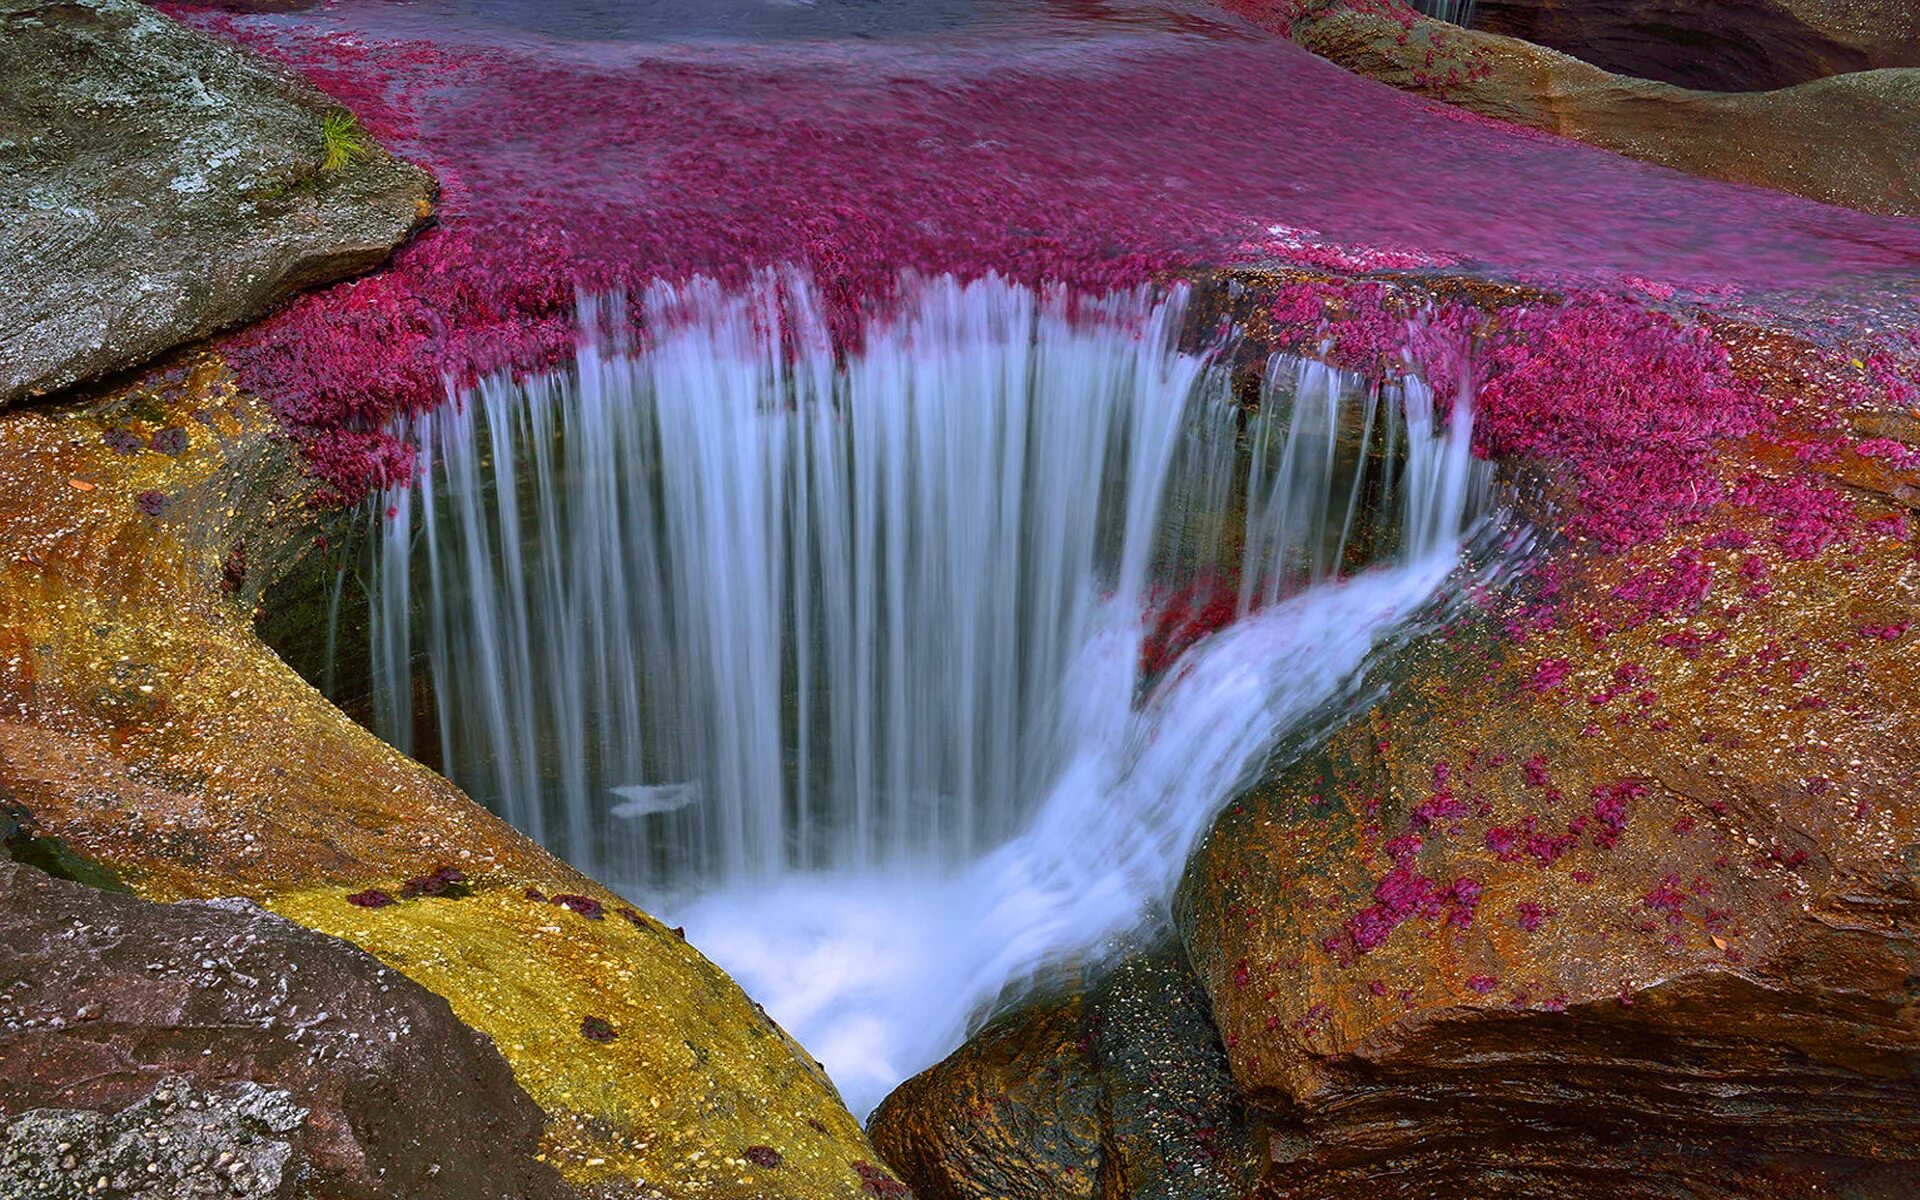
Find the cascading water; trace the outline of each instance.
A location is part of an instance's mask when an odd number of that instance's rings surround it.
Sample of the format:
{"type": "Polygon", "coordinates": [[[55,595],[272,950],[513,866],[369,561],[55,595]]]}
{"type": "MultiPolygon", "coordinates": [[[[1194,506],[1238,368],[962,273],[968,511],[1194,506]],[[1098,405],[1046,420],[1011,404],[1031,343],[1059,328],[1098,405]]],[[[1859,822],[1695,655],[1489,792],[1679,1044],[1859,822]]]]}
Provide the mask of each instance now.
{"type": "Polygon", "coordinates": [[[1465,28],[1471,28],[1475,13],[1475,0],[1414,0],[1412,7],[1423,14],[1437,20],[1452,23],[1465,28]]]}
{"type": "Polygon", "coordinates": [[[485,383],[410,429],[422,451],[416,486],[386,496],[373,582],[374,666],[381,732],[405,748],[415,646],[429,663],[446,770],[458,783],[574,862],[671,914],[822,1060],[857,1107],[940,1056],[1008,983],[1135,926],[1165,897],[1205,823],[1290,732],[1350,691],[1370,651],[1431,598],[1452,567],[1473,491],[1467,395],[1443,418],[1419,380],[1379,388],[1320,364],[1274,359],[1251,417],[1233,405],[1225,374],[1176,346],[1185,294],[1126,293],[1079,301],[998,281],[907,280],[900,311],[837,366],[804,282],[767,276],[742,295],[703,281],[642,296],[645,345],[627,346],[620,300],[585,301],[577,369],[562,375],[485,383]],[[1170,597],[1223,588],[1235,621],[1217,633],[1203,622],[1176,638],[1177,661],[1154,661],[1170,597]]]}

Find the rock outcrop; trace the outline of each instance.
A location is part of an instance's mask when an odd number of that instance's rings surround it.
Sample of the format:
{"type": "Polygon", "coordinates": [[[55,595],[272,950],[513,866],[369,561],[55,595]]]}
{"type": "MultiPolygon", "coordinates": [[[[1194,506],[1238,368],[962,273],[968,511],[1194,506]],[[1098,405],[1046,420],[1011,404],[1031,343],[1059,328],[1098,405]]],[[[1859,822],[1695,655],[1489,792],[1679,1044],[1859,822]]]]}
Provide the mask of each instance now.
{"type": "MultiPolygon", "coordinates": [[[[1485,310],[1476,437],[1502,466],[1520,513],[1548,538],[1522,578],[1431,614],[1425,632],[1383,666],[1379,696],[1323,740],[1287,748],[1279,767],[1229,804],[1191,860],[1176,905],[1181,940],[1219,1034],[1260,1180],[1250,1194],[1316,1198],[1461,1196],[1897,1200],[1920,1193],[1920,802],[1916,505],[1920,505],[1920,391],[1891,352],[1817,345],[1780,330],[1725,318],[1682,332],[1615,301],[1571,304],[1480,289],[1468,295],[1485,310]],[[1518,342],[1499,331],[1544,319],[1518,342]]],[[[1020,1157],[1064,1152],[1033,1129],[1102,1110],[1099,1062],[1073,1040],[1088,1000],[1017,1009],[881,1107],[874,1136],[911,1183],[933,1194],[986,1197],[1020,1157]],[[1004,1093],[1027,1126],[979,1102],[1004,1093]]],[[[1301,293],[1328,315],[1303,338],[1339,361],[1348,337],[1359,361],[1391,350],[1392,318],[1359,302],[1369,289],[1312,285],[1301,293]]],[[[1102,1184],[1101,1199],[1150,1193],[1102,1184]]],[[[1084,1150],[1080,1169],[1098,1171],[1104,1155],[1084,1150]]],[[[1458,316],[1430,296],[1437,323],[1458,316]]]]}
{"type": "Polygon", "coordinates": [[[0,414],[0,685],[0,797],[36,853],[86,861],[148,899],[243,897],[309,928],[346,939],[448,1002],[459,1019],[489,1037],[548,1120],[541,1151],[579,1193],[589,1196],[863,1198],[890,1179],[822,1072],[735,984],[676,933],[546,853],[430,771],[386,746],[331,705],[258,641],[251,619],[260,592],[317,539],[312,481],[265,403],[238,390],[219,356],[196,351],[84,406],[34,405],[0,414]]]}
{"type": "Polygon", "coordinates": [[[1477,0],[1473,28],[1549,46],[1614,73],[1708,91],[1751,91],[1786,87],[1837,74],[1883,68],[1920,66],[1920,9],[1905,0],[1869,3],[1846,0],[1723,0],[1706,4],[1681,0],[1477,0]]]}
{"type": "Polygon", "coordinates": [[[446,1002],[356,948],[239,901],[154,903],[57,879],[0,859],[0,1192],[10,1196],[75,1196],[104,1177],[107,1194],[387,1197],[503,1197],[562,1200],[572,1195],[552,1168],[537,1160],[544,1119],[490,1041],[457,1022],[446,1002]]]}
{"type": "MultiPolygon", "coordinates": [[[[14,856],[152,900],[242,897],[310,929],[346,939],[450,1005],[456,1018],[489,1037],[546,1119],[537,1150],[577,1193],[597,1197],[859,1198],[899,1190],[818,1066],[685,939],[544,852],[432,772],[385,746],[323,699],[258,640],[252,622],[262,591],[330,532],[317,482],[266,399],[239,391],[218,352],[176,350],[145,373],[0,412],[0,755],[0,837],[14,856]]],[[[207,39],[134,0],[0,0],[0,404],[116,371],[254,314],[295,288],[373,266],[430,212],[428,176],[387,156],[317,90],[249,51],[207,39]]],[[[10,1098],[7,1110],[46,1109],[32,1129],[71,1129],[97,1111],[99,1138],[132,1138],[151,1114],[125,1111],[144,1094],[125,1089],[83,1104],[69,1094],[10,1098]]],[[[333,454],[405,454],[355,422],[328,430],[333,454]]],[[[272,1085],[319,1115],[343,1110],[282,1079],[272,1085]]],[[[214,1048],[183,1013],[179,1044],[214,1048]]],[[[504,1126],[498,1152],[517,1152],[525,1137],[504,1126]]],[[[466,1195],[495,1195],[476,1174],[466,1195]]],[[[294,1139],[289,1155],[322,1154],[294,1139]]]]}
{"type": "Polygon", "coordinates": [[[135,0],[0,0],[0,244],[0,404],[131,367],[160,352],[255,316],[295,289],[366,270],[384,259],[432,209],[430,177],[378,149],[336,105],[290,72],[246,51],[202,36],[135,0]]]}
{"type": "Polygon", "coordinates": [[[1177,946],[1165,946],[1128,957],[1083,988],[1017,1008],[992,1021],[955,1054],[902,1085],[874,1113],[869,1126],[876,1145],[926,1200],[1232,1200],[1247,1193],[1258,1174],[1257,1156],[1265,1147],[1251,1133],[1201,991],[1177,946]]]}
{"type": "Polygon", "coordinates": [[[1708,177],[1769,188],[1875,213],[1917,215],[1920,208],[1920,68],[1890,68],[1833,76],[1774,91],[1738,93],[1701,91],[1620,75],[1541,45],[1423,18],[1396,0],[1219,0],[1227,8],[1358,74],[1491,118],[1555,133],[1639,159],[1708,177]]]}

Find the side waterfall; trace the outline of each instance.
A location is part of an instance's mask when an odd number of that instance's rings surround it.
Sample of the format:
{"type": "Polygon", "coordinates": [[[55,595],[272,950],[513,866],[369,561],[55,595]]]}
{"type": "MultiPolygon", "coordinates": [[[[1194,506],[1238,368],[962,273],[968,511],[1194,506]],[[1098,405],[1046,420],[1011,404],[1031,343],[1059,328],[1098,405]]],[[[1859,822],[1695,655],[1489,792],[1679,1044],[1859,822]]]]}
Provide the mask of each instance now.
{"type": "Polygon", "coordinates": [[[1475,0],[1416,0],[1412,5],[1418,12],[1434,19],[1467,28],[1472,26],[1475,15],[1475,0]]]}
{"type": "Polygon", "coordinates": [[[741,294],[701,281],[640,296],[644,345],[628,345],[623,300],[584,300],[576,368],[519,382],[487,381],[410,428],[422,451],[415,485],[384,497],[371,590],[376,716],[383,736],[408,749],[415,654],[429,667],[446,771],[461,786],[574,863],[669,912],[817,1055],[860,1108],[945,1052],[1008,984],[1134,927],[1168,896],[1189,850],[1216,811],[1294,730],[1349,696],[1370,653],[1441,588],[1476,496],[1468,395],[1453,398],[1448,419],[1419,380],[1381,387],[1319,364],[1275,357],[1251,415],[1235,406],[1224,372],[1176,346],[1186,293],[1125,292],[1089,301],[1000,281],[910,280],[899,318],[870,328],[863,349],[837,364],[805,284],[769,276],[741,294]],[[1170,598],[1225,588],[1225,629],[1195,628],[1170,666],[1142,654],[1170,598]]]}

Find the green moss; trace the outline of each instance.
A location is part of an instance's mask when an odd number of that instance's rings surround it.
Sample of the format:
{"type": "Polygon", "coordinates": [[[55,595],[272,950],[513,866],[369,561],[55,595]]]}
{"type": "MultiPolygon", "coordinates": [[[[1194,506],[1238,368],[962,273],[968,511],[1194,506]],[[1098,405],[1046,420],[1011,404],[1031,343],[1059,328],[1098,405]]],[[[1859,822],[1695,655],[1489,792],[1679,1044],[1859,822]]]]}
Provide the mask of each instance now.
{"type": "Polygon", "coordinates": [[[368,157],[374,152],[374,143],[353,114],[343,109],[333,109],[325,115],[322,130],[324,155],[321,169],[323,173],[337,172],[352,162],[368,157]]]}
{"type": "Polygon", "coordinates": [[[39,869],[55,877],[103,889],[125,893],[130,891],[111,868],[76,854],[57,838],[33,832],[31,815],[0,793],[0,853],[16,862],[39,869]]]}

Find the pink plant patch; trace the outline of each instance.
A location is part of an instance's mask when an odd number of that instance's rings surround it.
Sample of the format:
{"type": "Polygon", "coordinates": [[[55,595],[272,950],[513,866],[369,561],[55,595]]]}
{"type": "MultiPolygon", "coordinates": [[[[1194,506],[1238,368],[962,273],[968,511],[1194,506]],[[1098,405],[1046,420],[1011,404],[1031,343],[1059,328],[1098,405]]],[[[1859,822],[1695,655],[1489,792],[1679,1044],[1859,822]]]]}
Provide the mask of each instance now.
{"type": "MultiPolygon", "coordinates": [[[[1920,228],[1685,176],[1459,113],[1352,76],[1286,42],[1191,17],[1085,27],[1082,36],[929,47],[918,41],[660,44],[496,38],[483,29],[397,24],[392,5],[343,0],[302,12],[241,14],[177,7],[176,15],[282,59],[353,110],[387,146],[432,168],[442,186],[437,223],[374,275],[303,297],[223,343],[245,386],[269,398],[337,502],[406,476],[409,453],[379,432],[393,416],[443,402],[447,390],[487,373],[552,368],[572,355],[577,289],[625,289],[705,273],[736,284],[754,270],[791,264],[812,273],[843,348],[890,302],[902,271],[1004,276],[1095,291],[1236,263],[1296,263],[1346,271],[1452,265],[1579,292],[1570,303],[1505,313],[1475,371],[1482,388],[1478,451],[1562,466],[1581,495],[1575,531],[1621,547],[1694,517],[1717,499],[1703,468],[1713,440],[1757,429],[1763,416],[1703,329],[1641,307],[1648,296],[1681,302],[1743,292],[1749,305],[1787,289],[1911,269],[1920,262],[1920,228]]],[[[1335,352],[1377,362],[1403,349],[1445,379],[1482,321],[1462,307],[1378,320],[1335,352]]],[[[1475,71],[1442,36],[1432,71],[1438,85],[1475,71]]],[[[1347,0],[1396,23],[1412,19],[1398,0],[1347,0]]],[[[1284,3],[1254,15],[1286,22],[1284,3]]]]}

